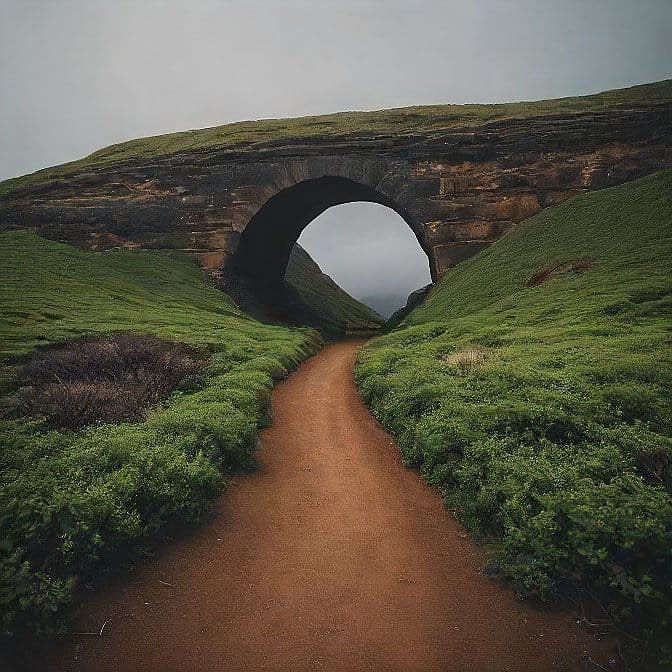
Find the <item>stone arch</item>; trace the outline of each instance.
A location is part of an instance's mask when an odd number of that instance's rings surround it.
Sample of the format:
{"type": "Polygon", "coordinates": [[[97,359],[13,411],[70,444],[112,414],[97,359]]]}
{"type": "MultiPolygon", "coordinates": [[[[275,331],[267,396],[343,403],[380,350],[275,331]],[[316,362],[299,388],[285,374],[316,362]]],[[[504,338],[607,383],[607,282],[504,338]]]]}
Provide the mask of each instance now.
{"type": "Polygon", "coordinates": [[[221,275],[223,287],[245,311],[263,319],[282,319],[295,313],[295,297],[291,295],[291,290],[283,280],[291,252],[301,233],[315,218],[331,207],[354,202],[368,202],[380,204],[396,212],[410,228],[428,259],[431,274],[434,280],[433,248],[426,238],[424,228],[405,207],[383,190],[369,185],[363,180],[337,175],[323,175],[299,180],[276,190],[249,218],[242,229],[234,251],[227,259],[221,275]]]}
{"type": "MultiPolygon", "coordinates": [[[[350,133],[334,134],[327,125],[323,134],[317,126],[305,137],[278,134],[278,138],[229,144],[228,131],[223,132],[222,143],[165,154],[122,152],[97,153],[97,156],[6,183],[0,194],[0,230],[32,228],[41,236],[89,249],[119,247],[180,250],[196,259],[203,269],[223,283],[235,264],[248,271],[266,266],[266,260],[246,253],[248,224],[250,242],[258,234],[256,223],[280,204],[270,199],[290,197],[286,190],[331,182],[331,202],[314,197],[313,214],[339,203],[333,178],[342,178],[340,202],[367,200],[388,205],[401,214],[414,232],[429,260],[432,278],[437,279],[461,261],[486,248],[521,221],[584,190],[602,188],[638,178],[672,164],[670,136],[659,131],[669,125],[670,101],[634,105],[606,105],[601,110],[495,120],[455,127],[447,117],[444,129],[441,115],[432,118],[429,131],[404,126],[370,127],[363,116],[350,133]]],[[[271,259],[282,268],[282,254],[271,259]]]]}
{"type": "Polygon", "coordinates": [[[388,195],[366,184],[341,176],[330,175],[303,180],[280,190],[266,201],[249,220],[241,234],[236,250],[228,262],[228,275],[243,281],[256,292],[273,293],[282,282],[292,248],[305,228],[320,214],[333,206],[354,202],[372,202],[388,207],[398,213],[412,230],[420,246],[428,257],[432,273],[435,266],[432,262],[433,249],[425,238],[424,229],[415,222],[410,212],[388,195]]]}

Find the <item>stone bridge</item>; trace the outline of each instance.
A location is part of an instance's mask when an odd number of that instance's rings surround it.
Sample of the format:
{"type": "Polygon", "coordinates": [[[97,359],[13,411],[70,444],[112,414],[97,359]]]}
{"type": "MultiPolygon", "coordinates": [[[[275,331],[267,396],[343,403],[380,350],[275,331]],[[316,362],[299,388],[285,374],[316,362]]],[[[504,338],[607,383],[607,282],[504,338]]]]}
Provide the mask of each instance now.
{"type": "Polygon", "coordinates": [[[524,219],[583,190],[601,188],[621,183],[672,165],[672,105],[662,104],[639,108],[505,120],[422,135],[401,136],[358,133],[336,137],[289,138],[227,149],[200,149],[163,156],[88,165],[15,188],[0,198],[0,229],[35,227],[39,235],[93,250],[117,246],[179,249],[197,257],[202,266],[230,287],[232,277],[257,291],[281,283],[292,246],[305,226],[327,208],[350,201],[372,201],[392,208],[408,223],[428,257],[432,276],[435,280],[455,264],[483,249],[524,219]]]}

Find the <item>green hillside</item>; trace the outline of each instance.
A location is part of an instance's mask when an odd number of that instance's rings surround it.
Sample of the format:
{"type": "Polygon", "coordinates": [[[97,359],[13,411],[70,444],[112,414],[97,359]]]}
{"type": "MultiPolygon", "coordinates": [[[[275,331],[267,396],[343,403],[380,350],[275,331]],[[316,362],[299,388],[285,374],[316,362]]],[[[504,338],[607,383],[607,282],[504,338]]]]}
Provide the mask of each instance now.
{"type": "Polygon", "coordinates": [[[321,346],[315,331],[263,325],[245,316],[190,260],[162,252],[112,250],[107,252],[81,252],[69,246],[42,239],[27,231],[0,234],[0,369],[2,376],[0,415],[0,632],[17,632],[26,627],[53,631],[73,595],[75,579],[81,580],[108,563],[118,549],[130,550],[169,519],[197,520],[207,508],[207,502],[221,490],[231,469],[251,467],[257,431],[268,419],[271,385],[321,346]],[[42,417],[28,418],[23,413],[17,371],[36,348],[43,352],[64,341],[117,332],[149,333],[195,347],[209,363],[196,378],[149,411],[143,422],[95,425],[79,431],[51,428],[42,417]]]}
{"type": "Polygon", "coordinates": [[[433,135],[452,128],[476,125],[497,120],[604,111],[608,109],[633,108],[672,102],[672,79],[659,82],[599,93],[594,95],[537,101],[494,104],[440,105],[418,106],[368,112],[344,112],[318,116],[283,119],[269,119],[241,122],[208,128],[161,135],[131,140],[101,149],[82,159],[0,183],[0,195],[31,184],[73,173],[85,168],[139,158],[149,158],[197,150],[216,150],[248,147],[258,143],[291,142],[317,136],[328,138],[355,137],[360,135],[399,136],[433,135]]]}
{"type": "Polygon", "coordinates": [[[623,628],[668,628],[672,618],[672,403],[672,169],[628,184],[579,196],[528,219],[488,249],[451,270],[396,330],[371,342],[359,355],[356,373],[359,389],[377,417],[397,436],[405,462],[420,467],[429,482],[440,488],[450,506],[476,536],[493,543],[492,569],[513,581],[518,592],[548,599],[572,586],[586,586],[599,593],[613,616],[624,620],[623,628]]]}
{"type": "Polygon", "coordinates": [[[322,272],[319,266],[297,242],[292,251],[284,279],[298,292],[300,297],[313,314],[315,323],[326,333],[342,335],[346,333],[371,331],[379,329],[385,321],[383,317],[348,294],[327,275],[322,272]]]}

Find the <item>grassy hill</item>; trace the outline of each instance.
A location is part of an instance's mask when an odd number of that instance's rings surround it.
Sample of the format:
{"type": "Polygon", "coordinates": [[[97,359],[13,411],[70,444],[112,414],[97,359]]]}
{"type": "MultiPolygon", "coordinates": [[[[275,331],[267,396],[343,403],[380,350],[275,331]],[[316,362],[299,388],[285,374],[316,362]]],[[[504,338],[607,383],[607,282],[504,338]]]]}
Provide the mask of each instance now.
{"type": "Polygon", "coordinates": [[[285,143],[298,142],[316,136],[331,138],[367,135],[390,136],[424,136],[440,133],[452,128],[471,126],[498,120],[604,111],[610,109],[628,109],[672,102],[672,79],[659,82],[599,93],[594,95],[537,101],[494,104],[440,105],[418,106],[368,112],[344,112],[318,116],[284,119],[269,119],[241,122],[208,128],[161,135],[127,141],[101,149],[82,159],[55,167],[44,169],[32,174],[0,182],[0,195],[7,194],[16,189],[56,177],[61,177],[88,168],[139,158],[151,158],[191,151],[233,149],[275,142],[285,143]]]}
{"type": "Polygon", "coordinates": [[[356,300],[348,294],[327,275],[323,273],[319,266],[301,246],[297,243],[292,250],[285,279],[297,292],[299,296],[313,314],[315,323],[326,333],[342,335],[353,332],[365,332],[380,329],[385,319],[372,309],[356,300]]]}
{"type": "MultiPolygon", "coordinates": [[[[405,462],[420,467],[427,480],[442,490],[448,504],[475,535],[494,544],[493,569],[513,581],[518,592],[549,599],[575,585],[597,592],[611,615],[646,636],[649,629],[669,629],[672,618],[672,333],[672,169],[628,184],[572,198],[525,221],[494,245],[450,271],[396,330],[371,342],[360,354],[356,371],[359,390],[378,418],[397,436],[405,462]]],[[[651,655],[672,656],[668,647],[651,655]]]]}
{"type": "Polygon", "coordinates": [[[17,632],[26,627],[46,631],[58,628],[65,608],[72,599],[75,584],[107,564],[119,549],[128,550],[171,519],[197,520],[224,485],[228,470],[252,466],[257,431],[268,419],[271,385],[320,347],[319,337],[311,330],[264,325],[245,316],[190,260],[163,252],[113,250],[106,252],[81,252],[69,246],[42,239],[25,230],[0,234],[0,446],[0,633],[17,632]],[[51,427],[43,417],[27,417],[19,399],[35,395],[19,388],[18,370],[35,351],[47,352],[66,341],[120,332],[148,333],[192,346],[208,363],[194,379],[148,411],[143,422],[94,425],[78,431],[51,427]]]}

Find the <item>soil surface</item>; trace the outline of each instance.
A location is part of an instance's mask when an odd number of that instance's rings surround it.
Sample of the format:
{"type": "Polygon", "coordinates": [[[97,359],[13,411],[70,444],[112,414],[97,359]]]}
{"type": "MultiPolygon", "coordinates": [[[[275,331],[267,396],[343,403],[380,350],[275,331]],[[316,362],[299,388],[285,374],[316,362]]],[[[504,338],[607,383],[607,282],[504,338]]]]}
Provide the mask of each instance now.
{"type": "Polygon", "coordinates": [[[121,585],[103,587],[86,600],[75,629],[98,632],[107,620],[102,636],[73,635],[29,664],[31,670],[167,672],[261,670],[381,670],[458,672],[576,670],[600,669],[586,662],[586,651],[609,670],[610,651],[579,628],[572,613],[541,610],[515,599],[509,587],[483,575],[484,551],[473,543],[417,472],[403,467],[395,443],[359,400],[351,373],[359,343],[347,342],[326,347],[274,390],[274,422],[263,434],[257,473],[237,477],[216,505],[214,516],[190,535],[165,546],[121,585]]]}

